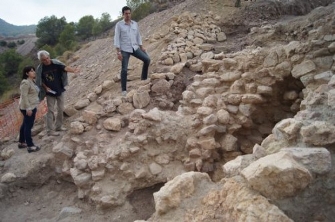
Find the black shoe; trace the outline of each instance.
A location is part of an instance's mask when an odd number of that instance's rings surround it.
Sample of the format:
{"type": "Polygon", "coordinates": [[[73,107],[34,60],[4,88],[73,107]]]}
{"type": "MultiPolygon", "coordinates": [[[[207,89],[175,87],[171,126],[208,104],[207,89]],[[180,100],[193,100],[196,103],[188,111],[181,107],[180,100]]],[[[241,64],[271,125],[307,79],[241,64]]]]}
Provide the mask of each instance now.
{"type": "Polygon", "coordinates": [[[32,146],[27,148],[28,153],[35,152],[39,151],[40,149],[40,147],[36,146],[32,146]]]}
{"type": "Polygon", "coordinates": [[[27,148],[27,144],[25,143],[19,143],[18,146],[19,149],[26,148],[27,148]]]}

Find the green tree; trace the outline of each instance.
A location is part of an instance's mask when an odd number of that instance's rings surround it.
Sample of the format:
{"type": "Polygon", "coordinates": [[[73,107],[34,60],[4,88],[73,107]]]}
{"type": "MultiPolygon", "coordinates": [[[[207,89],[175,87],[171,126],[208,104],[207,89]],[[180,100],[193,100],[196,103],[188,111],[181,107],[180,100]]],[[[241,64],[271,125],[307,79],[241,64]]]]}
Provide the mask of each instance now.
{"type": "Polygon", "coordinates": [[[99,21],[99,19],[96,19],[96,20],[93,26],[92,31],[93,36],[97,36],[101,34],[103,31],[101,24],[99,21]]]}
{"type": "Polygon", "coordinates": [[[7,46],[7,42],[3,40],[0,41],[0,46],[4,47],[7,46]]]}
{"type": "Polygon", "coordinates": [[[11,49],[6,51],[0,55],[0,63],[3,71],[3,75],[7,77],[11,76],[16,73],[18,72],[18,68],[23,59],[23,56],[16,52],[15,49],[11,49]]]}
{"type": "Polygon", "coordinates": [[[8,48],[15,48],[17,46],[15,42],[9,42],[7,45],[8,48]]]}
{"type": "Polygon", "coordinates": [[[24,67],[29,66],[34,66],[36,68],[37,66],[36,61],[35,63],[31,57],[24,57],[20,63],[18,67],[18,76],[21,81],[22,75],[22,71],[24,67]]]}
{"type": "Polygon", "coordinates": [[[67,50],[66,47],[65,47],[61,44],[59,43],[54,47],[53,48],[56,55],[61,55],[67,50]]]}
{"type": "Polygon", "coordinates": [[[149,0],[126,0],[126,5],[132,9],[132,11],[135,11],[141,4],[149,2],[149,0]]]}
{"type": "Polygon", "coordinates": [[[127,6],[129,6],[132,10],[132,19],[138,21],[146,16],[150,14],[151,8],[152,6],[150,1],[148,0],[127,0],[127,6]]]}
{"type": "Polygon", "coordinates": [[[132,19],[136,20],[137,21],[138,21],[150,14],[151,8],[151,3],[149,2],[145,2],[141,4],[132,12],[132,19]]]}
{"type": "Polygon", "coordinates": [[[52,47],[48,45],[45,45],[43,46],[39,49],[44,50],[45,50],[49,52],[50,56],[51,59],[56,58],[56,53],[53,47],[52,47]]]}
{"type": "Polygon", "coordinates": [[[0,71],[0,95],[4,95],[3,94],[7,89],[8,91],[8,82],[6,78],[3,74],[1,70],[0,71]]]}
{"type": "Polygon", "coordinates": [[[108,13],[103,13],[101,16],[101,17],[99,21],[102,31],[103,32],[104,32],[111,28],[112,24],[111,17],[108,13]]]}
{"type": "Polygon", "coordinates": [[[241,7],[241,0],[236,0],[235,5],[235,7],[241,7]]]}
{"type": "Polygon", "coordinates": [[[92,34],[93,28],[95,24],[95,20],[92,15],[88,15],[83,17],[82,17],[79,21],[77,25],[77,35],[82,39],[86,39],[92,36],[92,34]]]}
{"type": "Polygon", "coordinates": [[[55,46],[58,42],[58,40],[65,27],[67,24],[65,17],[59,19],[55,16],[53,15],[49,17],[45,17],[39,21],[39,22],[36,29],[36,36],[39,38],[36,43],[37,47],[39,48],[44,45],[48,45],[55,46]]]}
{"type": "Polygon", "coordinates": [[[76,39],[75,34],[75,25],[72,23],[70,23],[66,25],[64,29],[60,35],[59,39],[59,43],[65,48],[69,50],[71,46],[75,40],[76,39]]]}
{"type": "Polygon", "coordinates": [[[17,40],[17,44],[21,45],[25,43],[25,40],[17,40]]]}

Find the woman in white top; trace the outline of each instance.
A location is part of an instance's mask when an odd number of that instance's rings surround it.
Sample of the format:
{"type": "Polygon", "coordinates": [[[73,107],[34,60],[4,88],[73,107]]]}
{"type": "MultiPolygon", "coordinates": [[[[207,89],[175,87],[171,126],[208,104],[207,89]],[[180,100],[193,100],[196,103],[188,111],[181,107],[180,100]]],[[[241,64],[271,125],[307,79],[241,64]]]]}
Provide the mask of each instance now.
{"type": "Polygon", "coordinates": [[[31,130],[34,124],[35,119],[37,110],[37,107],[39,103],[38,92],[39,94],[39,89],[34,80],[36,76],[35,68],[31,66],[28,66],[23,69],[23,74],[22,79],[23,79],[20,85],[20,93],[21,91],[19,105],[20,110],[23,115],[23,121],[20,130],[19,142],[18,147],[21,148],[27,148],[28,153],[37,151],[41,148],[34,145],[31,134],[31,130]]]}

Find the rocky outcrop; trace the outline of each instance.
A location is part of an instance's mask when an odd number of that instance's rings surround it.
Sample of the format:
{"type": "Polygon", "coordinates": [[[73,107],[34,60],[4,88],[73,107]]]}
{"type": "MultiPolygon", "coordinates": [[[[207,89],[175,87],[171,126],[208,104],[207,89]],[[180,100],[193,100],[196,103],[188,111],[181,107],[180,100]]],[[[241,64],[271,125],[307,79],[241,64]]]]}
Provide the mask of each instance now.
{"type": "MultiPolygon", "coordinates": [[[[171,66],[170,72],[154,73],[151,78],[135,90],[130,91],[126,97],[111,98],[107,91],[113,87],[113,81],[105,81],[83,100],[89,103],[75,108],[83,109],[82,116],[71,123],[72,137],[54,151],[58,158],[63,158],[62,174],[71,176],[79,189],[78,196],[82,198],[87,196],[102,208],[122,204],[126,195],[132,190],[153,184],[167,181],[174,176],[186,171],[196,171],[216,173],[222,169],[227,177],[242,176],[245,184],[257,193],[274,200],[279,200],[292,197],[312,183],[315,175],[330,173],[330,153],[324,148],[309,148],[317,146],[323,147],[333,143],[333,126],[321,118],[323,114],[314,116],[318,120],[310,123],[312,110],[321,109],[325,105],[331,104],[331,96],[333,60],[328,58],[333,48],[331,40],[325,40],[323,35],[311,35],[311,41],[322,41],[323,51],[315,51],[310,47],[310,43],[293,41],[283,45],[278,44],[270,49],[251,47],[239,52],[228,54],[216,54],[211,51],[214,43],[224,40],[224,34],[215,23],[219,18],[210,14],[205,16],[191,13],[186,13],[174,18],[170,25],[170,30],[175,37],[163,52],[158,63],[164,66],[171,66]],[[178,111],[162,111],[156,108],[144,110],[152,102],[150,96],[161,97],[160,108],[172,108],[167,99],[163,106],[163,98],[169,98],[169,92],[177,76],[181,74],[184,66],[192,70],[197,65],[199,74],[194,76],[193,81],[182,94],[178,111]],[[113,177],[113,183],[120,184],[117,188],[104,186],[109,177],[113,177]],[[307,160],[319,162],[318,154],[323,157],[319,167],[311,167],[307,160]],[[108,134],[124,133],[120,140],[115,142],[108,134]],[[99,132],[99,136],[92,138],[85,138],[85,134],[89,134],[94,131],[99,132]],[[74,158],[67,147],[77,147],[74,158]],[[121,179],[127,174],[127,181],[121,179]],[[116,174],[116,170],[120,170],[121,174],[116,174]]],[[[158,216],[166,211],[157,206],[158,216]]],[[[178,207],[180,203],[176,204],[166,209],[178,207]]],[[[157,42],[160,37],[153,36],[157,42]]],[[[157,200],[159,205],[164,200],[157,200]]]]}
{"type": "Polygon", "coordinates": [[[236,221],[292,221],[277,207],[271,204],[266,198],[250,189],[241,177],[226,179],[217,184],[213,183],[206,174],[191,172],[180,175],[168,182],[160,191],[154,194],[156,212],[148,221],[236,221]],[[239,206],[238,208],[233,206],[239,206]]]}

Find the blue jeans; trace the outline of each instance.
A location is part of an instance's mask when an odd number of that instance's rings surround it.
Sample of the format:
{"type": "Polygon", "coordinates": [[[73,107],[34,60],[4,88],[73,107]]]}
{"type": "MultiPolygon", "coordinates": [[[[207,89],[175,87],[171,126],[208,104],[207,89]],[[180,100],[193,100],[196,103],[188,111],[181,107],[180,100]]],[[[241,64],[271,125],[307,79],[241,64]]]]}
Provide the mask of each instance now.
{"type": "Polygon", "coordinates": [[[134,51],[131,53],[123,51],[121,51],[122,56],[123,60],[122,58],[121,78],[121,85],[122,91],[126,91],[127,87],[127,74],[128,66],[130,55],[131,55],[143,61],[142,72],[141,76],[141,80],[146,80],[148,75],[148,70],[150,62],[150,58],[147,53],[138,48],[136,51],[134,51]]]}
{"type": "Polygon", "coordinates": [[[23,115],[23,120],[22,124],[20,128],[19,142],[22,143],[26,143],[28,147],[34,146],[34,145],[31,134],[31,130],[33,127],[36,115],[37,110],[36,108],[32,110],[32,114],[33,115],[29,116],[26,114],[26,110],[20,110],[23,115]]]}

